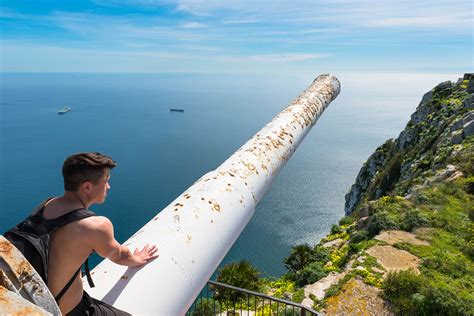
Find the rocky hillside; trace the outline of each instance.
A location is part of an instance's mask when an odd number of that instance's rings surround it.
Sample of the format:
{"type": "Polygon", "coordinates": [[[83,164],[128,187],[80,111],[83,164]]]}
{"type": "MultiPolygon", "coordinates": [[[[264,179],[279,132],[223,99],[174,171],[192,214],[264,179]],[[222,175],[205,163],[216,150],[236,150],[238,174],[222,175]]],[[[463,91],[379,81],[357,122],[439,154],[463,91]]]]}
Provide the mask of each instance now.
{"type": "Polygon", "coordinates": [[[285,278],[294,281],[297,289],[302,287],[304,295],[294,295],[302,299],[302,303],[330,315],[394,315],[474,315],[474,96],[474,75],[468,73],[456,83],[443,82],[424,95],[418,107],[405,128],[396,139],[389,139],[371,155],[360,171],[354,184],[346,197],[346,216],[330,232],[317,246],[303,245],[296,246],[284,263],[289,272],[285,278]]]}
{"type": "Polygon", "coordinates": [[[390,139],[377,149],[369,158],[360,171],[355,182],[350,191],[346,196],[345,209],[346,214],[350,214],[365,201],[376,199],[390,192],[405,196],[419,184],[423,184],[426,178],[432,176],[434,171],[443,165],[459,144],[474,134],[474,81],[473,74],[467,74],[455,84],[449,81],[440,84],[424,95],[419,105],[405,128],[396,140],[390,139]]]}

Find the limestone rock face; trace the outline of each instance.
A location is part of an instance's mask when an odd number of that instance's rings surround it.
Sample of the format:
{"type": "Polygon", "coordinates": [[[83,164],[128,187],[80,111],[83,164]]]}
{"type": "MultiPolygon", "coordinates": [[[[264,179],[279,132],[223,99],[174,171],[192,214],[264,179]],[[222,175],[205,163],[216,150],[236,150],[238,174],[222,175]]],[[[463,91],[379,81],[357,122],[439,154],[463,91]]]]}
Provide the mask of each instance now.
{"type": "Polygon", "coordinates": [[[464,139],[470,136],[474,135],[474,120],[471,120],[463,126],[463,139],[464,139]]]}
{"type": "MultiPolygon", "coordinates": [[[[324,298],[326,290],[333,284],[337,282],[343,277],[344,277],[345,273],[338,273],[332,272],[332,273],[316,282],[316,283],[308,285],[304,287],[305,296],[308,297],[313,294],[318,300],[322,300],[324,298]]],[[[312,307],[312,305],[308,307],[312,307]]]]}
{"type": "Polygon", "coordinates": [[[472,109],[474,108],[474,96],[471,96],[471,97],[465,100],[463,106],[467,108],[472,109]]]}
{"type": "Polygon", "coordinates": [[[454,145],[460,144],[461,143],[463,139],[463,135],[462,131],[456,131],[452,133],[451,142],[454,145]]]}
{"type": "Polygon", "coordinates": [[[467,90],[469,93],[474,93],[474,75],[473,73],[469,73],[464,75],[463,79],[468,81],[468,85],[467,90]]]}
{"type": "Polygon", "coordinates": [[[360,170],[355,182],[352,186],[350,191],[345,197],[345,211],[348,215],[358,203],[359,203],[363,193],[366,192],[372,180],[380,169],[384,166],[387,160],[387,156],[389,149],[393,146],[394,142],[391,138],[385,144],[381,146],[371,155],[367,161],[360,170]]]}
{"type": "Polygon", "coordinates": [[[399,135],[397,139],[391,139],[377,149],[368,159],[361,169],[353,185],[345,197],[345,214],[351,214],[364,201],[376,199],[391,192],[403,196],[409,194],[412,187],[416,184],[418,179],[426,178],[432,172],[445,164],[447,159],[463,141],[474,134],[474,75],[466,74],[463,78],[459,79],[457,83],[443,82],[425,94],[404,130],[399,135]]]}
{"type": "Polygon", "coordinates": [[[338,247],[339,246],[343,243],[344,243],[344,240],[339,238],[334,240],[333,240],[323,244],[322,247],[327,248],[334,247],[334,246],[338,247]]]}

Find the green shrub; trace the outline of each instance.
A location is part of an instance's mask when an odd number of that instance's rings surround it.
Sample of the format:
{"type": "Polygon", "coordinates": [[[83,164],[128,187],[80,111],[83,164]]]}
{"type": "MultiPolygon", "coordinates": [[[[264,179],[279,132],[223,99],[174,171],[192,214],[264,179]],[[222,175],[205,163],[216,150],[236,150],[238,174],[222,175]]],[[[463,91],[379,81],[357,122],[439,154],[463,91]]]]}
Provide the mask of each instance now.
{"type": "Polygon", "coordinates": [[[413,200],[416,204],[420,205],[421,204],[429,204],[430,201],[428,196],[426,195],[424,191],[420,191],[422,192],[417,192],[413,194],[413,200]]]}
{"type": "Polygon", "coordinates": [[[333,225],[331,229],[331,233],[330,233],[331,235],[338,234],[342,233],[344,231],[341,227],[337,225],[333,225]]]}
{"type": "Polygon", "coordinates": [[[425,191],[425,194],[429,199],[431,203],[430,208],[430,214],[432,225],[433,226],[458,235],[462,234],[467,235],[469,230],[467,230],[469,210],[474,208],[474,199],[464,191],[460,182],[451,182],[448,184],[442,183],[425,191]]]}
{"type": "Polygon", "coordinates": [[[471,177],[474,176],[474,136],[470,136],[470,137],[463,141],[462,145],[464,146],[463,150],[455,156],[448,159],[448,163],[449,162],[457,166],[462,173],[467,177],[471,177]]]}
{"type": "Polygon", "coordinates": [[[284,277],[271,281],[270,281],[265,285],[269,286],[263,292],[265,293],[270,291],[273,293],[272,296],[278,298],[288,299],[291,295],[291,293],[295,292],[295,282],[292,280],[284,277]]]}
{"type": "Polygon", "coordinates": [[[307,244],[303,244],[301,245],[293,246],[291,254],[283,260],[285,266],[289,271],[295,273],[302,269],[310,262],[314,260],[314,256],[312,248],[307,244]]]}
{"type": "Polygon", "coordinates": [[[294,293],[292,297],[292,301],[297,303],[301,303],[305,297],[304,291],[305,290],[301,288],[294,293]]]}
{"type": "Polygon", "coordinates": [[[369,239],[369,232],[366,230],[358,230],[353,233],[350,238],[350,243],[353,244],[361,242],[365,240],[369,239]]]}
{"type": "Polygon", "coordinates": [[[383,297],[392,303],[394,311],[398,314],[405,315],[474,315],[474,300],[472,294],[465,294],[443,282],[439,280],[431,278],[430,279],[416,274],[412,271],[402,271],[394,273],[389,273],[383,285],[383,297]]]}
{"type": "Polygon", "coordinates": [[[445,250],[435,250],[432,255],[426,258],[423,262],[423,267],[437,271],[448,275],[453,278],[460,278],[469,273],[468,267],[467,266],[468,264],[461,254],[457,255],[454,255],[449,252],[445,250]]]}
{"type": "Polygon", "coordinates": [[[296,281],[297,285],[301,287],[308,284],[312,284],[316,282],[327,275],[327,272],[325,272],[324,267],[319,261],[316,261],[311,263],[299,272],[296,276],[296,281]]]}
{"type": "Polygon", "coordinates": [[[368,240],[363,240],[357,243],[349,243],[349,254],[354,254],[360,252],[369,248],[379,243],[377,240],[373,239],[366,239],[368,240]]]}
{"type": "Polygon", "coordinates": [[[329,261],[330,256],[330,252],[329,249],[321,246],[316,246],[312,251],[312,256],[311,260],[314,261],[318,261],[326,263],[328,261],[329,261]]]}
{"type": "Polygon", "coordinates": [[[461,248],[461,250],[465,255],[469,257],[471,261],[474,260],[474,240],[472,236],[471,239],[466,242],[461,248]]]}
{"type": "Polygon", "coordinates": [[[380,233],[380,231],[385,230],[399,229],[399,226],[395,219],[391,217],[389,212],[383,211],[379,211],[372,216],[369,221],[367,229],[368,232],[370,237],[372,237],[380,233]]]}
{"type": "Polygon", "coordinates": [[[301,270],[310,263],[316,261],[324,262],[324,263],[328,261],[330,256],[330,252],[327,248],[320,246],[316,246],[313,250],[307,243],[302,245],[298,245],[293,247],[290,256],[284,259],[284,264],[287,269],[291,272],[297,272],[301,270]]]}
{"type": "Polygon", "coordinates": [[[463,180],[463,186],[465,191],[469,194],[474,195],[474,177],[470,177],[463,180]]]}
{"type": "Polygon", "coordinates": [[[411,270],[406,270],[408,271],[404,271],[389,273],[383,284],[384,294],[387,298],[394,298],[417,293],[420,289],[422,285],[423,281],[421,277],[411,270]]]}
{"type": "Polygon", "coordinates": [[[407,231],[411,231],[416,228],[429,226],[430,222],[427,217],[423,215],[419,209],[408,209],[403,215],[400,225],[400,229],[407,231]]]}
{"type": "Polygon", "coordinates": [[[395,312],[399,314],[415,315],[417,308],[417,302],[419,302],[420,297],[414,297],[417,299],[413,301],[413,295],[418,294],[424,281],[420,276],[410,270],[408,271],[402,271],[393,273],[389,273],[382,286],[384,290],[383,294],[384,298],[391,302],[394,306],[395,312]]]}
{"type": "MultiPolygon", "coordinates": [[[[260,273],[255,267],[251,265],[248,261],[243,260],[237,263],[230,263],[222,267],[219,271],[217,278],[217,282],[223,283],[250,290],[255,291],[259,291],[261,285],[261,281],[259,277],[260,273]]],[[[216,287],[215,292],[215,299],[223,301],[223,300],[234,299],[240,297],[240,293],[216,287]]]]}
{"type": "Polygon", "coordinates": [[[340,220],[338,224],[341,226],[345,225],[349,225],[353,223],[355,220],[356,219],[351,216],[346,216],[344,217],[340,220]]]}
{"type": "Polygon", "coordinates": [[[474,315],[474,300],[468,296],[461,296],[456,293],[449,287],[427,287],[424,292],[427,293],[423,296],[426,298],[424,304],[416,306],[420,314],[420,311],[426,315],[474,315]]]}
{"type": "Polygon", "coordinates": [[[400,167],[404,156],[404,152],[398,152],[390,159],[386,165],[386,167],[382,169],[380,173],[378,173],[368,191],[368,195],[369,199],[374,199],[379,197],[391,191],[394,187],[400,176],[400,167]]]}

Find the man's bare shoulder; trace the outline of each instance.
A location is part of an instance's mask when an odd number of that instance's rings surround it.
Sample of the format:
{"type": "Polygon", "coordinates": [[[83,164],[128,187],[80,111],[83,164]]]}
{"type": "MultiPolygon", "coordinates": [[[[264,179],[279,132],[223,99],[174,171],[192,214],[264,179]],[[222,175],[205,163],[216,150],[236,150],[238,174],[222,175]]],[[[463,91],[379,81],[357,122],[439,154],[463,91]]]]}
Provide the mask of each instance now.
{"type": "Polygon", "coordinates": [[[80,229],[84,232],[82,235],[83,240],[85,240],[92,250],[104,258],[108,258],[112,255],[116,253],[120,253],[120,244],[115,240],[114,235],[114,231],[112,223],[107,217],[103,216],[95,216],[81,220],[84,229],[80,229]]]}
{"type": "Polygon", "coordinates": [[[89,245],[91,249],[95,250],[99,255],[104,256],[103,254],[106,254],[105,257],[111,252],[108,248],[112,246],[115,246],[114,231],[112,223],[107,217],[103,216],[95,216],[87,218],[77,221],[80,226],[80,238],[84,241],[89,245]]]}
{"type": "Polygon", "coordinates": [[[95,232],[100,232],[107,231],[114,228],[112,223],[107,217],[103,216],[92,216],[78,221],[78,223],[81,227],[83,229],[88,231],[92,233],[95,232]]]}

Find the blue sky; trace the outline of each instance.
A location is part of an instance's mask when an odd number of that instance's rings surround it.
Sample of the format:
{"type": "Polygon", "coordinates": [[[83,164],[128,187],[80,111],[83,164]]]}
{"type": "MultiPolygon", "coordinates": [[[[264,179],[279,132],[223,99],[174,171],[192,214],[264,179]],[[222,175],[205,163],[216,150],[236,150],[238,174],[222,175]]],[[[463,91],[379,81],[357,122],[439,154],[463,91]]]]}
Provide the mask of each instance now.
{"type": "Polygon", "coordinates": [[[9,0],[0,2],[1,44],[1,72],[163,72],[224,73],[299,73],[307,71],[386,72],[473,72],[473,6],[471,1],[394,1],[342,0],[286,1],[140,0],[48,1],[42,0],[26,1],[9,0]]]}

